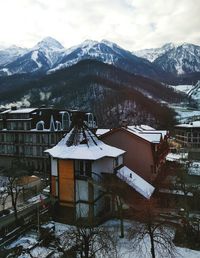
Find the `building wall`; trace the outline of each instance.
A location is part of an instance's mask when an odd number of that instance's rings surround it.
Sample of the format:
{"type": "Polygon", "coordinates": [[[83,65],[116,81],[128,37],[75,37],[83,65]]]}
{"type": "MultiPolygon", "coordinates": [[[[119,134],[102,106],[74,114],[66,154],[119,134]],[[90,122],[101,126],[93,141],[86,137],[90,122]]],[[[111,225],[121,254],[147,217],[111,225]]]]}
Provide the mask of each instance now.
{"type": "Polygon", "coordinates": [[[126,151],[124,155],[124,165],[126,166],[135,172],[147,181],[150,182],[154,179],[155,176],[154,171],[154,162],[152,148],[150,143],[136,136],[130,134],[122,130],[117,131],[111,133],[113,134],[108,134],[102,137],[102,140],[106,143],[113,146],[117,147],[126,151]]]}
{"type": "Polygon", "coordinates": [[[88,201],[89,198],[88,193],[88,181],[86,180],[76,180],[76,201],[88,201]]]}
{"type": "Polygon", "coordinates": [[[103,158],[97,161],[92,161],[91,164],[92,172],[89,176],[84,174],[80,174],[76,175],[76,171],[75,160],[67,160],[61,159],[51,158],[51,195],[56,198],[61,206],[74,207],[74,212],[76,219],[88,219],[89,221],[93,221],[94,217],[101,215],[105,212],[110,212],[110,210],[105,210],[106,201],[105,200],[104,190],[101,183],[101,172],[113,173],[115,166],[120,164],[124,161],[122,156],[118,158],[118,162],[117,164],[114,158],[103,158]]]}
{"type": "Polygon", "coordinates": [[[99,174],[101,174],[103,172],[112,173],[113,171],[114,166],[114,162],[113,158],[105,157],[107,158],[103,158],[99,160],[97,160],[92,162],[92,172],[99,174]]]}
{"type": "Polygon", "coordinates": [[[74,204],[75,199],[74,186],[74,165],[73,160],[59,160],[59,183],[59,202],[66,206],[73,206],[74,204]]]}
{"type": "Polygon", "coordinates": [[[181,144],[182,144],[183,147],[186,147],[190,149],[199,149],[200,151],[200,128],[191,128],[177,127],[175,130],[176,138],[177,142],[181,144]]]}
{"type": "Polygon", "coordinates": [[[89,196],[88,185],[88,181],[86,180],[76,180],[76,214],[76,218],[83,218],[88,217],[89,213],[89,196]]]}
{"type": "Polygon", "coordinates": [[[116,158],[116,159],[108,157],[103,158],[95,161],[93,161],[92,166],[92,172],[94,172],[98,174],[105,173],[113,173],[113,171],[115,168],[116,167],[123,164],[123,155],[120,156],[116,158]]]}
{"type": "Polygon", "coordinates": [[[58,176],[58,164],[57,159],[55,159],[51,157],[51,175],[54,176],[58,176]]]}

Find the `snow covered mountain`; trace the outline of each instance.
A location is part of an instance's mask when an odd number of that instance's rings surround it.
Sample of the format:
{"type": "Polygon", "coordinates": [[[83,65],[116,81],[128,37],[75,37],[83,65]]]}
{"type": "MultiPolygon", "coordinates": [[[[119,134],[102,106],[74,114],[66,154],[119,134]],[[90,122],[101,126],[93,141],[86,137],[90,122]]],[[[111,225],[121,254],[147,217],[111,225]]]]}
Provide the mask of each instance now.
{"type": "Polygon", "coordinates": [[[177,75],[187,74],[196,72],[200,72],[200,46],[195,45],[191,44],[183,44],[179,46],[177,46],[168,51],[164,54],[158,57],[153,63],[159,66],[164,70],[168,72],[170,72],[177,75]]]}
{"type": "Polygon", "coordinates": [[[0,46],[0,66],[6,65],[7,64],[15,60],[20,56],[24,54],[28,51],[26,48],[21,48],[14,45],[13,45],[9,47],[8,48],[0,46]]]}
{"type": "Polygon", "coordinates": [[[147,49],[134,52],[137,55],[141,57],[146,58],[154,64],[156,65],[165,71],[169,73],[171,73],[175,75],[181,75],[193,73],[198,72],[200,72],[200,46],[185,43],[180,45],[175,45],[171,43],[169,43],[160,48],[151,49],[147,49]]]}
{"type": "MultiPolygon", "coordinates": [[[[8,63],[8,62],[4,65],[0,65],[1,67],[0,71],[0,75],[9,75],[25,73],[41,72],[45,72],[52,68],[54,64],[55,63],[61,58],[63,53],[65,49],[64,48],[59,42],[52,38],[48,37],[47,37],[37,44],[37,45],[30,49],[25,51],[25,53],[23,54],[18,55],[18,57],[8,63]]],[[[8,51],[10,54],[9,50],[8,51]]]]}
{"type": "Polygon", "coordinates": [[[126,71],[136,74],[142,75],[146,77],[151,77],[156,78],[160,76],[158,75],[161,71],[147,60],[134,55],[130,52],[109,41],[103,40],[100,42],[96,41],[86,40],[81,44],[77,46],[71,48],[66,51],[62,59],[54,65],[53,69],[50,70],[49,73],[54,72],[57,70],[65,68],[75,64],[82,60],[91,59],[95,60],[100,61],[107,64],[111,64],[126,71]]]}
{"type": "Polygon", "coordinates": [[[90,59],[100,61],[107,64],[111,64],[126,71],[136,74],[142,75],[148,77],[159,79],[159,77],[163,72],[146,59],[138,57],[134,55],[130,52],[109,41],[103,40],[100,42],[90,40],[86,40],[81,44],[68,49],[65,49],[59,42],[52,38],[48,37],[41,41],[33,48],[28,50],[13,61],[9,62],[4,65],[0,65],[0,75],[9,75],[27,73],[51,73],[56,71],[73,65],[83,60],[90,59]]]}
{"type": "Polygon", "coordinates": [[[144,49],[142,50],[135,51],[132,53],[136,55],[136,56],[144,58],[150,61],[151,62],[152,62],[167,52],[175,47],[176,46],[172,43],[168,43],[159,48],[144,49]]]}
{"type": "Polygon", "coordinates": [[[39,42],[33,49],[35,51],[39,51],[43,53],[46,57],[48,60],[50,68],[51,67],[61,58],[65,51],[65,48],[56,40],[50,37],[46,37],[46,38],[39,42]]]}
{"type": "MultiPolygon", "coordinates": [[[[66,49],[56,40],[48,36],[31,49],[18,48],[14,46],[10,48],[0,48],[0,76],[5,75],[3,76],[26,73],[27,74],[38,73],[42,74],[51,73],[64,68],[74,65],[80,61],[88,59],[100,61],[107,64],[110,64],[125,71],[164,82],[171,82],[172,84],[183,75],[189,76],[193,73],[200,72],[200,46],[189,44],[176,45],[172,43],[166,44],[162,48],[149,49],[138,51],[132,53],[120,47],[116,44],[105,40],[99,41],[86,40],[81,44],[68,49],[66,49]]],[[[197,77],[194,81],[200,80],[200,75],[196,75],[197,77]]],[[[190,77],[190,81],[194,80],[190,77]]]]}

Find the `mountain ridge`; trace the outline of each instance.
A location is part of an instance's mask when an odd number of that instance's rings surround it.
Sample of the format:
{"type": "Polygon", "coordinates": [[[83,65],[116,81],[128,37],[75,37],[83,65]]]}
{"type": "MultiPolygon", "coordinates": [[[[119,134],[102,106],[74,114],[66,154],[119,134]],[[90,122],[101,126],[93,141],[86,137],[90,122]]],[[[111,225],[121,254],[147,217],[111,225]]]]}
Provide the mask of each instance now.
{"type": "Polygon", "coordinates": [[[69,67],[83,60],[87,60],[88,59],[100,61],[104,63],[111,64],[116,67],[120,68],[132,74],[136,74],[169,84],[175,84],[187,80],[190,82],[196,83],[200,78],[200,46],[186,43],[180,45],[172,43],[168,43],[160,48],[142,50],[134,52],[124,49],[116,44],[105,39],[100,41],[86,40],[80,44],[67,49],[55,39],[50,37],[46,37],[41,41],[36,44],[33,48],[25,49],[14,46],[9,49],[0,50],[0,76],[10,76],[16,74],[26,74],[30,73],[35,74],[48,74],[64,68],[69,67]]]}

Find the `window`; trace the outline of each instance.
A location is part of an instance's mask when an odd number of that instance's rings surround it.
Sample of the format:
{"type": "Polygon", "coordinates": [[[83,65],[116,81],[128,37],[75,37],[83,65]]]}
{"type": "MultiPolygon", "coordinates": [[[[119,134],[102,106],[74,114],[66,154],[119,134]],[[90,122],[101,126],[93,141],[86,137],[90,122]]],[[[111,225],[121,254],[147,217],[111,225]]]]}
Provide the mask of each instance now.
{"type": "Polygon", "coordinates": [[[5,153],[5,145],[0,145],[0,153],[3,154],[5,153]]]}
{"type": "Polygon", "coordinates": [[[63,128],[61,128],[61,123],[58,121],[56,121],[56,127],[57,131],[59,131],[63,128]]]}
{"type": "Polygon", "coordinates": [[[25,150],[25,154],[28,155],[32,155],[33,153],[32,147],[30,146],[26,146],[25,150]]]}
{"type": "Polygon", "coordinates": [[[17,123],[15,122],[11,122],[11,130],[16,130],[17,128],[17,123]]]}
{"type": "Polygon", "coordinates": [[[18,130],[24,130],[24,123],[22,122],[18,122],[18,130]]]}
{"type": "Polygon", "coordinates": [[[36,149],[36,154],[37,156],[41,156],[41,151],[40,146],[37,146],[36,149]]]}
{"type": "Polygon", "coordinates": [[[91,175],[92,166],[91,161],[85,160],[76,160],[75,163],[75,169],[76,175],[81,176],[85,176],[90,177],[91,175]]]}
{"type": "Polygon", "coordinates": [[[36,129],[39,130],[44,130],[44,121],[39,121],[36,125],[36,129]]]}
{"type": "Polygon", "coordinates": [[[62,129],[64,130],[68,130],[70,126],[71,122],[69,113],[67,112],[66,112],[62,114],[62,129]]]}
{"type": "Polygon", "coordinates": [[[114,161],[114,167],[117,167],[119,164],[119,158],[117,156],[114,161]]]}
{"type": "Polygon", "coordinates": [[[39,143],[40,143],[41,138],[39,133],[38,135],[37,133],[36,138],[36,142],[39,143]]]}
{"type": "Polygon", "coordinates": [[[55,138],[53,132],[51,135],[51,144],[55,144],[55,138]]]}
{"type": "Polygon", "coordinates": [[[3,142],[4,142],[4,134],[1,133],[0,136],[0,141],[3,142]]]}
{"type": "Polygon", "coordinates": [[[193,132],[193,137],[197,137],[197,132],[193,132]]]}

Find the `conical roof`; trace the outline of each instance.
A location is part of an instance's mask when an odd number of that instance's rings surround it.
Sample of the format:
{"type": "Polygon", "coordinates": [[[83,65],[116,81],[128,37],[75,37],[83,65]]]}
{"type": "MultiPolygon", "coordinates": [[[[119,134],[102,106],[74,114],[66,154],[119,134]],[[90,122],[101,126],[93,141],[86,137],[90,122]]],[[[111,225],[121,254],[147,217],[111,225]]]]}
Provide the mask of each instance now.
{"type": "Polygon", "coordinates": [[[100,159],[104,157],[117,157],[126,152],[120,149],[106,144],[100,140],[98,138],[85,124],[83,118],[84,117],[82,112],[77,112],[73,116],[73,118],[70,132],[65,135],[57,145],[52,148],[45,151],[45,152],[49,153],[52,157],[62,159],[68,159],[89,160],[95,160],[100,159]]]}

